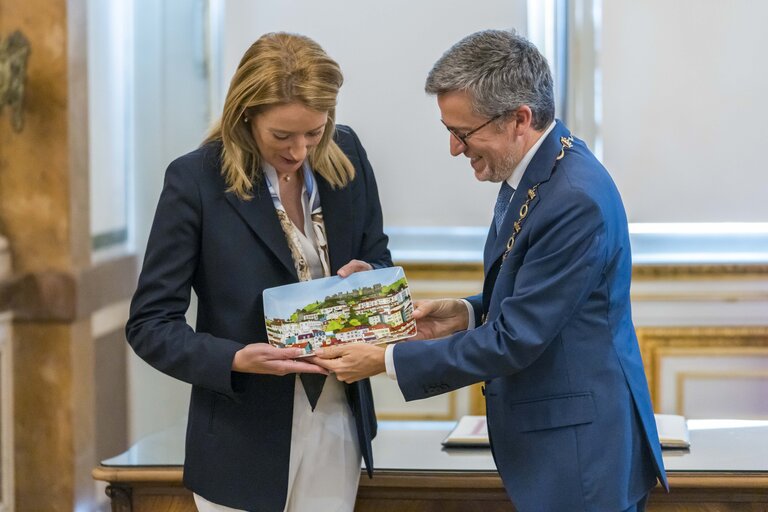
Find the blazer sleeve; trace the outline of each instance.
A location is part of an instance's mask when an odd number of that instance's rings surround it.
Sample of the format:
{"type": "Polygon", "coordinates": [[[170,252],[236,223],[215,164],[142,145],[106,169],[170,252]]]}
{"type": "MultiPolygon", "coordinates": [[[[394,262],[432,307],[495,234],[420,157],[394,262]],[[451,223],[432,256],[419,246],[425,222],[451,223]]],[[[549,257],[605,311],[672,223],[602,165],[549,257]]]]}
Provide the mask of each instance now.
{"type": "Polygon", "coordinates": [[[358,259],[368,262],[375,268],[391,267],[393,265],[390,252],[388,248],[388,239],[383,230],[383,215],[374,173],[366,152],[356,133],[350,127],[343,127],[351,136],[361,167],[356,169],[359,176],[355,179],[361,179],[365,192],[365,218],[363,226],[362,242],[358,259]]]}
{"type": "Polygon", "coordinates": [[[137,288],[131,303],[130,314],[126,327],[126,338],[136,354],[153,367],[168,375],[197,386],[201,386],[237,398],[232,383],[231,365],[236,351],[243,347],[241,343],[203,333],[196,333],[186,321],[185,314],[189,306],[192,284],[200,255],[201,231],[201,193],[193,173],[200,169],[200,163],[188,157],[182,157],[171,164],[166,172],[164,185],[156,211],[137,288]]]}
{"type": "Polygon", "coordinates": [[[598,206],[586,194],[575,192],[563,198],[551,198],[560,206],[548,214],[545,223],[532,235],[534,239],[514,277],[514,284],[505,284],[504,268],[500,272],[494,289],[509,285],[507,296],[501,300],[499,315],[491,322],[443,339],[395,345],[393,354],[399,385],[406,400],[420,399],[453,390],[477,382],[515,373],[527,367],[537,359],[598,286],[605,266],[606,256],[605,226],[598,206]]]}

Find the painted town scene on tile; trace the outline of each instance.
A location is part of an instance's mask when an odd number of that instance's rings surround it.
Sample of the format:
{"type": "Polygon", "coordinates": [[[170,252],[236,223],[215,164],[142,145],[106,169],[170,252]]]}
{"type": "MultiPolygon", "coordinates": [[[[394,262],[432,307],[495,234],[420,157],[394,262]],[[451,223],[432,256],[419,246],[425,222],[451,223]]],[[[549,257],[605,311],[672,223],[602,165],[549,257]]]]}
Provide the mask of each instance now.
{"type": "Polygon", "coordinates": [[[318,348],[347,343],[387,343],[401,340],[416,335],[416,326],[413,317],[413,305],[406,278],[401,267],[394,267],[355,273],[346,278],[332,277],[302,282],[264,290],[264,307],[266,326],[269,342],[277,347],[301,347],[308,355],[318,348]]]}

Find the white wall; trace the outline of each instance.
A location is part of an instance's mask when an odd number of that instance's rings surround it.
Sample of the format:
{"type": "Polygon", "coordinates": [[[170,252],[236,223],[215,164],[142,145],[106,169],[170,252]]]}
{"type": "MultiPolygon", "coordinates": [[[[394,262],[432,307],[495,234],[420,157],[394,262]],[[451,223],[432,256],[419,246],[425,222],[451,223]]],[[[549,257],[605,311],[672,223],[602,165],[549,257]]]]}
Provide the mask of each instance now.
{"type": "Polygon", "coordinates": [[[765,140],[764,119],[768,111],[768,71],[763,53],[768,41],[765,23],[768,18],[768,3],[749,0],[722,1],[718,0],[607,0],[603,2],[602,72],[603,80],[603,118],[604,162],[615,178],[623,195],[631,222],[668,222],[765,221],[768,217],[768,175],[765,171],[765,140]]]}
{"type": "Polygon", "coordinates": [[[128,214],[128,178],[131,164],[129,152],[131,141],[131,117],[129,96],[132,83],[132,53],[128,41],[131,30],[131,4],[125,1],[105,2],[91,0],[87,2],[88,14],[88,73],[90,185],[90,232],[93,237],[109,237],[124,247],[126,230],[129,223],[128,214]]]}
{"type": "MultiPolygon", "coordinates": [[[[208,82],[205,58],[204,25],[205,2],[201,0],[134,0],[135,31],[135,98],[134,167],[135,209],[133,223],[136,253],[142,258],[167,166],[173,159],[190,151],[200,144],[208,127],[209,115],[207,100],[208,82]]],[[[129,434],[131,443],[148,434],[168,427],[186,416],[189,397],[189,385],[168,377],[154,369],[131,352],[129,362],[129,434]]]]}
{"type": "Polygon", "coordinates": [[[476,182],[466,157],[453,158],[448,153],[449,135],[440,122],[435,100],[423,92],[425,76],[443,52],[464,36],[481,29],[514,27],[526,34],[526,0],[490,0],[472,4],[455,0],[435,0],[372,2],[345,0],[292,0],[280,2],[245,0],[228,0],[225,5],[224,56],[224,92],[245,49],[263,33],[274,31],[297,32],[313,38],[339,63],[346,77],[340,96],[336,121],[352,126],[361,138],[377,175],[386,226],[486,226],[491,218],[497,188],[476,182]]]}

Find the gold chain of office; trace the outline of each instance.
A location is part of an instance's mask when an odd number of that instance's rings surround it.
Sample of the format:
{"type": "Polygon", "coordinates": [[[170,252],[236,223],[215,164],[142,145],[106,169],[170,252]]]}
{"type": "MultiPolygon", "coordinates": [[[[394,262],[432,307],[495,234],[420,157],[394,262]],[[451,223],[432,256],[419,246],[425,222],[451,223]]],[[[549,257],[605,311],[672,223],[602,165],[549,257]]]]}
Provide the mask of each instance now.
{"type": "MultiPolygon", "coordinates": [[[[506,245],[506,249],[503,255],[502,261],[506,260],[509,253],[513,248],[517,234],[521,231],[524,220],[528,214],[530,202],[536,197],[538,188],[541,183],[537,183],[527,191],[527,196],[526,200],[520,208],[519,213],[519,218],[513,223],[513,231],[506,245]]],[[[560,152],[556,158],[559,161],[564,157],[566,149],[572,148],[573,144],[573,136],[561,137],[560,140],[562,146],[560,152]]]]}

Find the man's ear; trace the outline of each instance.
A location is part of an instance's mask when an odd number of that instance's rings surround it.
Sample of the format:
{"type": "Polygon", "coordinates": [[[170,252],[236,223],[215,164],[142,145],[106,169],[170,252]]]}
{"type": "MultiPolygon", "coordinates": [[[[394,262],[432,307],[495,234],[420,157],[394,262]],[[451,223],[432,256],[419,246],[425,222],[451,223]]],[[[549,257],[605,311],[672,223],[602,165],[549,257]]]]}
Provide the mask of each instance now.
{"type": "Polygon", "coordinates": [[[511,116],[509,126],[514,127],[516,135],[520,135],[530,129],[532,124],[532,111],[528,105],[522,105],[511,114],[511,116]]]}

